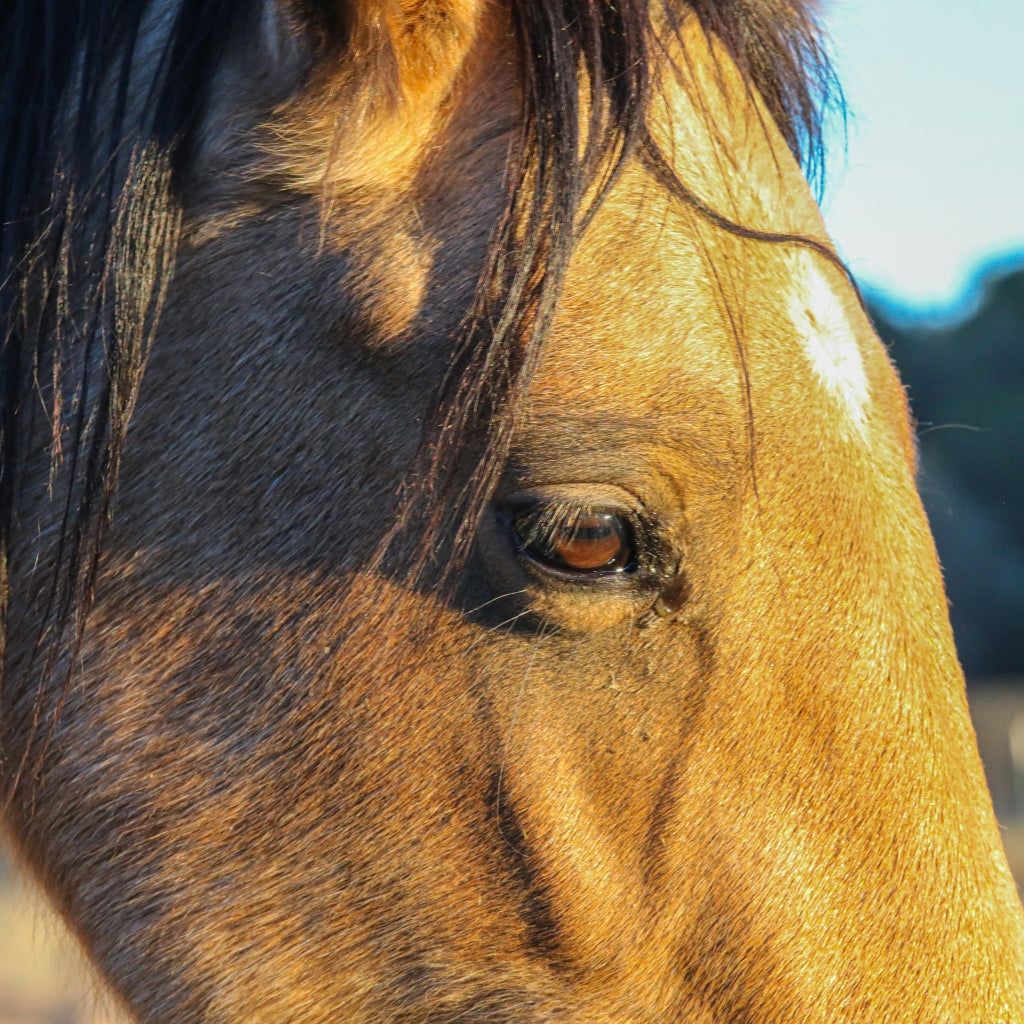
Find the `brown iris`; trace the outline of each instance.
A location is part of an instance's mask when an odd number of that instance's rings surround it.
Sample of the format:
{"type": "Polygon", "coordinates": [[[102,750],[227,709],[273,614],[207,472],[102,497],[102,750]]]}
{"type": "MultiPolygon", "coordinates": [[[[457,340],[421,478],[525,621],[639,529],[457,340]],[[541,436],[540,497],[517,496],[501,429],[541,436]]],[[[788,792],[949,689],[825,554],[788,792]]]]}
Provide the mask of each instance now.
{"type": "Polygon", "coordinates": [[[632,567],[634,556],[631,530],[625,520],[616,513],[576,509],[558,511],[546,510],[522,510],[514,515],[514,526],[517,539],[522,550],[545,567],[576,574],[600,574],[623,571],[632,567]]]}

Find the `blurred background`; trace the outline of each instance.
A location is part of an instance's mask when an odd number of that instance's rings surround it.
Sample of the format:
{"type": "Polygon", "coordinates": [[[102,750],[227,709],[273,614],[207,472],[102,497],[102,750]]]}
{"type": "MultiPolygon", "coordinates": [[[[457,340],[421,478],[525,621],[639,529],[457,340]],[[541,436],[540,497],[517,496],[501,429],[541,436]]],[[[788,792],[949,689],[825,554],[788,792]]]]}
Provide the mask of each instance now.
{"type": "MultiPolygon", "coordinates": [[[[951,0],[831,0],[825,12],[848,105],[845,135],[839,118],[833,125],[828,183],[822,207],[837,246],[862,285],[880,333],[903,375],[918,424],[921,455],[920,486],[944,567],[953,623],[983,755],[1012,867],[1024,883],[1024,72],[1019,53],[1024,41],[1024,5],[998,0],[971,7],[951,0]]],[[[0,852],[0,1024],[110,1024],[117,1015],[82,965],[72,942],[0,852]]]]}

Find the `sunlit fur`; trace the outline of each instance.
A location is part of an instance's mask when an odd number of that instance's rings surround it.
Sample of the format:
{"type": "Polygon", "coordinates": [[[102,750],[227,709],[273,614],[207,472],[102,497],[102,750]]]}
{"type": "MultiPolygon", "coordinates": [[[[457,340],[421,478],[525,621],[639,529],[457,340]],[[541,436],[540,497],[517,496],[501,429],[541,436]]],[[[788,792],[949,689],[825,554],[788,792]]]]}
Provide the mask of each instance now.
{"type": "MultiPolygon", "coordinates": [[[[592,18],[603,8],[542,3],[283,3],[219,5],[195,34],[197,51],[230,27],[196,75],[195,110],[171,89],[150,124],[148,82],[178,7],[160,5],[139,20],[121,133],[141,144],[124,148],[97,129],[67,147],[68,170],[35,188],[9,123],[4,165],[23,220],[8,215],[3,474],[7,596],[0,738],[8,833],[128,1008],[143,1022],[603,1024],[1024,1021],[1024,920],[1002,851],[966,710],[935,554],[914,486],[915,450],[903,391],[831,247],[796,158],[814,115],[798,96],[793,52],[764,40],[807,28],[804,7],[702,2],[695,13],[624,4],[618,36],[592,18]],[[634,523],[641,571],[580,581],[560,579],[521,554],[501,512],[516,500],[552,510],[615,509],[634,523]],[[569,51],[578,117],[560,150],[545,124],[565,100],[523,41],[585,37],[610,45],[628,35],[645,59],[635,104],[602,78],[601,46],[569,51]],[[74,181],[96,161],[114,172],[80,213],[74,181]],[[609,128],[609,109],[634,120],[609,128]]],[[[90,81],[87,62],[51,113],[59,138],[90,81]]],[[[116,100],[118,75],[99,76],[100,111],[116,100]]],[[[168,65],[184,73],[199,59],[186,46],[168,65]]]]}

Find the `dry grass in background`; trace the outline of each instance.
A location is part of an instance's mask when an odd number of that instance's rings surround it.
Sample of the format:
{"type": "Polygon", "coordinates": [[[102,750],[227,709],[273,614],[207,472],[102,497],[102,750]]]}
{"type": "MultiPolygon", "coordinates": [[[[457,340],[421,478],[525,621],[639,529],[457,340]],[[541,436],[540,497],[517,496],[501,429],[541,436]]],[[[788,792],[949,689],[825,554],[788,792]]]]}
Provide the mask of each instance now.
{"type": "Polygon", "coordinates": [[[0,851],[0,1024],[126,1024],[128,1017],[118,1011],[84,961],[75,942],[42,897],[0,851]]]}

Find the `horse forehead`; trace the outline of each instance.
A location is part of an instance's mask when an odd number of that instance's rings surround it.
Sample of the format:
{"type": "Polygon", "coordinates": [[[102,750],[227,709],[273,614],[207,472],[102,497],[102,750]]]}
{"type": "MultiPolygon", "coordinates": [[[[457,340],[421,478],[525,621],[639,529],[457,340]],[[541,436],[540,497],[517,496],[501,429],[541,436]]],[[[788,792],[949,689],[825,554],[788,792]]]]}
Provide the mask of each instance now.
{"type": "Polygon", "coordinates": [[[808,430],[862,443],[870,441],[870,415],[877,390],[889,388],[891,371],[844,273],[818,253],[795,246],[735,238],[701,223],[699,215],[667,210],[628,213],[621,203],[605,223],[596,223],[598,239],[581,247],[542,366],[535,392],[537,403],[562,410],[574,402],[591,414],[596,407],[622,415],[646,414],[653,428],[662,422],[670,432],[689,425],[746,432],[748,411],[796,414],[808,430]]]}
{"type": "MultiPolygon", "coordinates": [[[[772,406],[840,438],[866,441],[875,389],[888,387],[892,374],[846,275],[823,255],[796,242],[768,242],[732,233],[669,194],[662,183],[639,166],[623,177],[595,217],[573,260],[536,395],[563,407],[570,397],[586,406],[620,407],[620,413],[645,408],[653,419],[685,415],[692,421],[694,402],[704,403],[745,431],[751,393],[760,392],[772,406]]],[[[832,249],[818,207],[789,149],[727,56],[691,22],[681,35],[688,59],[668,62],[659,83],[651,128],[677,176],[697,198],[733,224],[765,233],[810,239],[823,249],[832,249]]]]}

